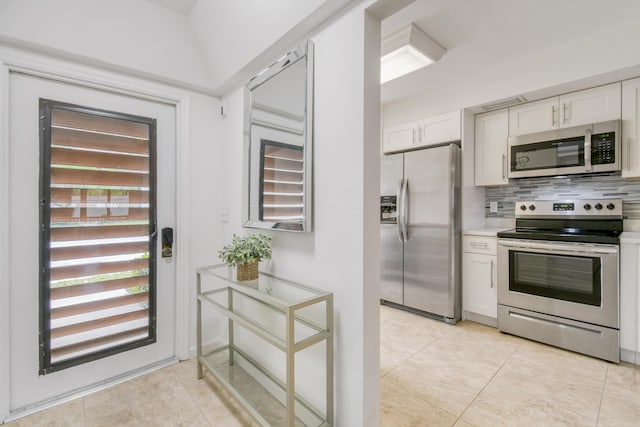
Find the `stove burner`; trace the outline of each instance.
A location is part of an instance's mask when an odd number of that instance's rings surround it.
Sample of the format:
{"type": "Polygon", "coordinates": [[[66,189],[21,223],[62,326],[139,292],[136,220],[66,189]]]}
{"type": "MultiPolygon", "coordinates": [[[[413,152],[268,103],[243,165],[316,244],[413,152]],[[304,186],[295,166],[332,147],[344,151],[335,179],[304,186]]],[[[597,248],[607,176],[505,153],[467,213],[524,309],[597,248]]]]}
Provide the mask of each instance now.
{"type": "Polygon", "coordinates": [[[517,202],[515,208],[516,228],[497,233],[499,238],[538,240],[610,244],[619,244],[619,237],[623,228],[621,199],[607,199],[605,200],[574,200],[552,201],[531,201],[517,202]]]}

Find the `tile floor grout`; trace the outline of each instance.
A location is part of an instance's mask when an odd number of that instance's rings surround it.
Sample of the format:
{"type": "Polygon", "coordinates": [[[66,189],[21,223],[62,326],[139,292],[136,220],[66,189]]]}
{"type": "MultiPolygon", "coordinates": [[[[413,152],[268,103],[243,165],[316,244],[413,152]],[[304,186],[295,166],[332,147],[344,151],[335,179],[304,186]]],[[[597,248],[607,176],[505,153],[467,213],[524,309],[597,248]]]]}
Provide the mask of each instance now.
{"type": "Polygon", "coordinates": [[[481,390],[477,393],[473,399],[460,415],[457,417],[456,422],[458,422],[462,418],[464,414],[473,404],[480,395],[488,386],[498,374],[505,365],[513,356],[523,343],[520,343],[511,353],[509,356],[500,366],[486,383],[481,390]]]}
{"type": "Polygon", "coordinates": [[[415,314],[381,306],[381,336],[392,334],[393,340],[381,340],[381,417],[383,426],[416,425],[470,427],[526,425],[591,426],[640,426],[640,394],[632,390],[640,390],[640,366],[622,363],[618,365],[498,332],[497,329],[466,321],[460,322],[454,330],[442,328],[441,323],[415,314]],[[430,341],[417,352],[415,342],[421,338],[430,341]],[[462,352],[455,361],[449,350],[462,352]],[[624,396],[625,406],[619,407],[620,396],[624,396]],[[398,397],[398,390],[403,390],[408,394],[398,397]],[[616,373],[616,382],[611,378],[614,369],[616,373]],[[442,362],[448,358],[452,358],[451,363],[442,362]],[[428,357],[419,357],[420,352],[428,357]],[[403,338],[407,343],[403,349],[403,338]],[[457,394],[451,390],[461,390],[457,394]]]}

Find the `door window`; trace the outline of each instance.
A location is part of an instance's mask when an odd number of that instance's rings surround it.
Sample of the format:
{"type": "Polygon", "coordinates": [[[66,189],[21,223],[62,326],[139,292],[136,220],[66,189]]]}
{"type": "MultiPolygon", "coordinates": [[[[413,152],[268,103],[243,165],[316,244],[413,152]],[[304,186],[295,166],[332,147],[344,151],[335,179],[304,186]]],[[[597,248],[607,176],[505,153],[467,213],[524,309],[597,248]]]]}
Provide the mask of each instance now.
{"type": "Polygon", "coordinates": [[[155,241],[156,216],[155,207],[155,120],[40,99],[41,130],[40,207],[40,375],[155,342],[155,241]]]}

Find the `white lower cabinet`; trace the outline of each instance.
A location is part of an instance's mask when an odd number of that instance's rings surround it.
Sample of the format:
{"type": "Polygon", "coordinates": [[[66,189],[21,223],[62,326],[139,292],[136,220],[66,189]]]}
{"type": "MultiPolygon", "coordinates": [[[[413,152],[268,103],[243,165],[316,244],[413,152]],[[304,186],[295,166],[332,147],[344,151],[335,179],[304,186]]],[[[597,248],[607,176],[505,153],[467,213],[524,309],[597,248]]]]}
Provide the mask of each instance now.
{"type": "Polygon", "coordinates": [[[620,357],[623,361],[640,364],[640,268],[640,233],[636,232],[632,233],[625,232],[621,240],[620,251],[620,342],[621,353],[620,357]]]}
{"type": "Polygon", "coordinates": [[[466,235],[463,238],[463,269],[462,273],[463,287],[463,310],[465,314],[465,318],[487,324],[496,327],[497,311],[497,237],[466,235]]]}

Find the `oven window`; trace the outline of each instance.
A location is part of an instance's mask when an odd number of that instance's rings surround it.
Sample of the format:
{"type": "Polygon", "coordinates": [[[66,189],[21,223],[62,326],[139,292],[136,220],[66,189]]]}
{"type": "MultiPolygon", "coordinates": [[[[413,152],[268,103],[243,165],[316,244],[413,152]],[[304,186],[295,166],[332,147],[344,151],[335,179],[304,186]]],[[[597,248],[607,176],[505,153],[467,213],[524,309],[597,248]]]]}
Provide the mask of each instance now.
{"type": "Polygon", "coordinates": [[[509,251],[509,290],[518,292],[596,306],[601,306],[601,259],[597,257],[590,257],[544,254],[514,251],[509,251]]]}
{"type": "Polygon", "coordinates": [[[511,171],[517,171],[535,170],[567,167],[584,166],[584,137],[576,137],[553,141],[528,144],[511,147],[511,171]]]}

